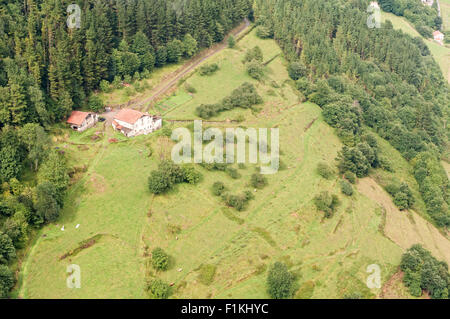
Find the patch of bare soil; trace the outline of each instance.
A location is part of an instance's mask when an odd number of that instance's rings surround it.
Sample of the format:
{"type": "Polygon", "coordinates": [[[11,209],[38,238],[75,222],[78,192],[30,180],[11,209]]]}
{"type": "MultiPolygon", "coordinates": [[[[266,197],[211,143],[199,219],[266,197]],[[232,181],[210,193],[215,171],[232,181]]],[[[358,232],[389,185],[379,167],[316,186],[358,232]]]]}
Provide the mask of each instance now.
{"type": "Polygon", "coordinates": [[[420,244],[431,252],[437,259],[446,261],[450,265],[450,240],[440,233],[437,228],[413,211],[408,212],[399,210],[395,205],[387,192],[371,178],[360,179],[357,186],[358,191],[370,199],[376,202],[383,207],[386,213],[386,221],[384,229],[384,234],[395,243],[402,248],[406,250],[414,244],[420,244]]]}

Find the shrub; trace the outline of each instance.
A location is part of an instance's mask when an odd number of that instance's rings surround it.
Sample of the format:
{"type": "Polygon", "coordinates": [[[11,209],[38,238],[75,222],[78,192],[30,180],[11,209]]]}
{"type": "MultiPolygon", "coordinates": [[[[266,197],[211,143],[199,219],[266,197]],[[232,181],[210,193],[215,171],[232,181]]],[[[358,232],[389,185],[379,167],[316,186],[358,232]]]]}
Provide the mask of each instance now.
{"type": "Polygon", "coordinates": [[[261,189],[267,185],[267,178],[263,175],[259,173],[253,173],[251,177],[251,185],[255,188],[261,189]]]}
{"type": "Polygon", "coordinates": [[[401,192],[397,192],[394,196],[394,204],[401,210],[407,209],[409,207],[408,202],[408,197],[405,193],[401,192]]]}
{"type": "Polygon", "coordinates": [[[196,108],[196,115],[197,115],[201,118],[208,119],[217,115],[222,109],[221,105],[219,104],[203,104],[196,108]]]}
{"type": "Polygon", "coordinates": [[[352,184],[355,184],[357,179],[356,175],[352,172],[348,171],[344,173],[344,178],[349,182],[352,184]]]}
{"type": "Polygon", "coordinates": [[[259,46],[255,46],[253,49],[247,50],[246,55],[243,62],[246,63],[254,60],[258,61],[262,63],[263,61],[263,54],[261,49],[259,46]]]}
{"type": "Polygon", "coordinates": [[[186,182],[191,184],[195,184],[199,182],[201,178],[201,174],[194,169],[193,167],[189,166],[181,166],[174,163],[168,160],[164,160],[158,165],[158,170],[152,171],[148,180],[148,183],[150,191],[155,194],[159,194],[164,193],[171,189],[175,184],[186,182]]]}
{"type": "Polygon", "coordinates": [[[264,26],[259,26],[256,31],[257,38],[258,37],[262,39],[272,38],[273,36],[273,32],[268,28],[264,26]]]}
{"type": "Polygon", "coordinates": [[[343,179],[340,183],[342,193],[348,196],[352,196],[354,191],[352,186],[348,181],[344,180],[343,179]]]}
{"type": "Polygon", "coordinates": [[[196,170],[195,169],[194,167],[190,166],[183,166],[182,168],[184,176],[184,181],[190,184],[196,184],[200,181],[202,176],[201,173],[196,170]]]}
{"type": "Polygon", "coordinates": [[[154,194],[161,194],[166,192],[171,189],[172,185],[164,172],[157,170],[156,171],[152,171],[148,180],[148,184],[150,191],[154,194]]]}
{"type": "Polygon", "coordinates": [[[227,43],[229,48],[234,48],[236,45],[236,41],[233,35],[230,35],[228,38],[227,43]]]}
{"type": "Polygon", "coordinates": [[[109,82],[105,80],[102,80],[100,83],[100,90],[105,93],[109,93],[111,91],[111,87],[109,82]]]}
{"type": "Polygon", "coordinates": [[[326,218],[331,218],[336,209],[339,205],[340,204],[339,199],[336,195],[330,195],[329,192],[325,191],[320,193],[320,194],[315,196],[314,201],[315,205],[317,209],[324,212],[326,218]]]}
{"type": "Polygon", "coordinates": [[[264,70],[262,65],[259,61],[255,60],[252,60],[246,64],[246,70],[249,76],[253,78],[254,79],[259,80],[263,77],[264,73],[264,70]]]}
{"type": "Polygon", "coordinates": [[[216,271],[216,266],[211,264],[205,264],[207,265],[202,265],[200,268],[198,278],[201,283],[205,285],[209,285],[213,282],[216,271]]]}
{"type": "Polygon", "coordinates": [[[14,278],[13,274],[6,265],[0,265],[0,299],[8,297],[9,291],[13,288],[14,284],[14,278]]]}
{"type": "Polygon", "coordinates": [[[278,299],[282,299],[291,297],[293,293],[294,283],[294,277],[288,270],[286,265],[280,262],[275,262],[270,268],[268,274],[266,283],[267,285],[267,291],[271,298],[278,299]]]}
{"type": "Polygon", "coordinates": [[[392,183],[385,186],[385,190],[393,197],[394,204],[401,210],[408,209],[408,208],[412,207],[415,201],[412,192],[409,187],[406,183],[403,182],[399,185],[395,183],[392,183]]]}
{"type": "Polygon", "coordinates": [[[386,157],[382,156],[380,156],[379,159],[379,167],[388,172],[394,172],[394,170],[392,166],[392,164],[386,157]]]}
{"type": "Polygon", "coordinates": [[[226,189],[224,183],[223,183],[219,181],[217,182],[215,182],[212,187],[212,193],[216,196],[221,196],[225,190],[226,189]]]}
{"type": "Polygon", "coordinates": [[[96,95],[91,95],[89,98],[88,105],[90,110],[91,110],[94,112],[99,112],[99,111],[103,110],[104,106],[102,99],[96,95]]]}
{"type": "Polygon", "coordinates": [[[245,198],[242,196],[225,194],[223,195],[222,195],[227,206],[232,207],[239,211],[240,211],[244,210],[246,202],[245,198]]]}
{"type": "Polygon", "coordinates": [[[291,78],[296,81],[297,80],[302,77],[305,77],[307,74],[307,69],[305,65],[299,62],[293,62],[289,64],[288,69],[288,73],[291,78]]]}
{"type": "Polygon", "coordinates": [[[16,257],[16,251],[12,241],[10,237],[6,234],[2,232],[0,232],[0,264],[4,264],[8,263],[13,259],[16,257]]]}
{"type": "Polygon", "coordinates": [[[167,253],[161,248],[157,247],[159,248],[155,248],[152,252],[152,256],[151,261],[154,269],[163,271],[167,270],[169,265],[169,257],[167,253]]]}
{"type": "Polygon", "coordinates": [[[248,202],[250,200],[254,199],[254,196],[252,192],[248,190],[244,191],[243,197],[246,202],[248,202]]]}
{"type": "Polygon", "coordinates": [[[171,288],[168,284],[163,281],[159,279],[155,279],[151,281],[150,282],[147,288],[153,298],[158,299],[166,299],[170,296],[171,292],[171,288]]]}
{"type": "Polygon", "coordinates": [[[199,74],[202,76],[209,76],[213,74],[219,70],[219,67],[217,63],[211,63],[213,64],[208,64],[201,66],[199,70],[199,74]]]}
{"type": "Polygon", "coordinates": [[[333,175],[334,173],[333,169],[326,163],[322,162],[317,165],[317,169],[316,170],[318,174],[322,177],[326,179],[330,179],[333,175]]]}
{"type": "Polygon", "coordinates": [[[192,94],[198,93],[197,92],[197,90],[190,84],[186,82],[184,85],[185,88],[187,92],[191,93],[192,94]]]}
{"type": "Polygon", "coordinates": [[[240,178],[241,176],[237,169],[236,169],[232,167],[227,167],[225,171],[226,171],[226,172],[231,178],[236,179],[240,178]]]}

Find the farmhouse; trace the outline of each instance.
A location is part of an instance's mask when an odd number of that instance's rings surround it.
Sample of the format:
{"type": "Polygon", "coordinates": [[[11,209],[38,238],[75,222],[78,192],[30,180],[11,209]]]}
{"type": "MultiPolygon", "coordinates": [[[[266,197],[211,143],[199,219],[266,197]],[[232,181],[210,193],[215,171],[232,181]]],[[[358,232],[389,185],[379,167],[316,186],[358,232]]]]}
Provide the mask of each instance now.
{"type": "Polygon", "coordinates": [[[82,132],[94,126],[98,121],[98,115],[94,113],[88,112],[77,111],[73,111],[67,121],[68,124],[70,124],[71,128],[77,131],[82,132]]]}
{"type": "Polygon", "coordinates": [[[437,30],[433,32],[433,37],[435,41],[442,45],[443,45],[444,38],[444,34],[438,30],[437,30]]]}
{"type": "Polygon", "coordinates": [[[122,132],[125,136],[130,137],[145,134],[145,135],[150,133],[161,128],[162,126],[162,118],[144,113],[135,110],[129,109],[121,109],[114,118],[112,125],[114,129],[122,132]]]}

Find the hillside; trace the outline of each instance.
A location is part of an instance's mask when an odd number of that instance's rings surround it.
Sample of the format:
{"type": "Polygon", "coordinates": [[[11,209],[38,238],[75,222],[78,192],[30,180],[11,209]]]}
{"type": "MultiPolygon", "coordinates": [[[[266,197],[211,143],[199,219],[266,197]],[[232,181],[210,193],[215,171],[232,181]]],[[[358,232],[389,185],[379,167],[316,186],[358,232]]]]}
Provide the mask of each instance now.
{"type": "MultiPolygon", "coordinates": [[[[319,107],[311,103],[301,103],[297,93],[291,86],[286,70],[286,61],[280,56],[268,64],[263,82],[254,81],[246,74],[241,62],[247,49],[261,46],[265,60],[282,53],[274,41],[257,39],[254,31],[239,42],[237,49],[228,49],[204,63],[218,63],[220,70],[210,77],[203,77],[196,73],[186,81],[197,90],[190,100],[164,111],[168,119],[192,118],[198,103],[210,103],[221,98],[245,81],[252,81],[265,101],[258,112],[247,112],[241,126],[281,127],[281,159],[286,167],[268,179],[268,186],[255,192],[255,198],[244,212],[239,212],[224,206],[210,191],[214,181],[222,181],[236,193],[249,188],[248,181],[255,168],[250,164],[239,170],[241,177],[235,180],[223,173],[200,169],[204,178],[198,186],[181,185],[166,195],[151,196],[146,188],[147,171],[156,167],[159,151],[147,158],[149,146],[156,151],[164,140],[162,136],[141,137],[118,144],[109,144],[108,139],[114,135],[109,126],[103,129],[105,135],[101,141],[85,143],[95,130],[84,133],[81,138],[63,129],[55,136],[73,163],[89,165],[86,175],[73,186],[58,226],[45,226],[25,266],[23,285],[19,295],[28,298],[145,298],[143,283],[146,278],[158,277],[175,285],[174,298],[268,298],[264,286],[268,266],[276,260],[284,261],[292,271],[299,274],[299,285],[314,287],[303,298],[339,298],[356,291],[367,297],[375,297],[381,290],[370,290],[365,286],[366,266],[373,263],[381,265],[383,283],[394,273],[406,244],[418,243],[431,244],[427,236],[436,237],[433,247],[448,257],[449,240],[441,236],[432,225],[416,228],[406,224],[398,229],[398,220],[409,221],[405,212],[387,209],[384,205],[393,205],[388,195],[372,196],[384,190],[366,192],[367,180],[361,180],[354,195],[348,199],[340,193],[337,174],[330,180],[325,180],[316,173],[317,162],[333,164],[341,143],[331,128],[322,119],[319,107]],[[325,219],[312,203],[313,197],[325,189],[339,195],[343,202],[332,219],[325,219]],[[145,251],[161,246],[173,259],[169,271],[156,274],[149,266],[145,251]],[[69,262],[83,266],[83,289],[68,291],[61,279],[69,262]],[[102,235],[95,244],[64,260],[59,260],[60,256],[77,247],[83,240],[102,235]],[[213,265],[216,273],[208,286],[199,282],[199,273],[203,265],[213,265]],[[397,237],[408,238],[408,243],[398,242],[397,237]],[[62,224],[67,231],[59,230],[62,224]]],[[[233,119],[239,113],[235,110],[223,113],[214,120],[233,119]]],[[[183,85],[167,101],[186,94],[183,85]]]]}
{"type": "Polygon", "coordinates": [[[447,299],[450,288],[450,141],[450,49],[429,39],[434,29],[448,28],[448,0],[442,0],[442,20],[435,5],[426,7],[420,0],[377,0],[383,11],[381,28],[369,27],[369,0],[117,0],[105,1],[0,0],[0,298],[29,299],[373,299],[396,298],[447,299]]]}

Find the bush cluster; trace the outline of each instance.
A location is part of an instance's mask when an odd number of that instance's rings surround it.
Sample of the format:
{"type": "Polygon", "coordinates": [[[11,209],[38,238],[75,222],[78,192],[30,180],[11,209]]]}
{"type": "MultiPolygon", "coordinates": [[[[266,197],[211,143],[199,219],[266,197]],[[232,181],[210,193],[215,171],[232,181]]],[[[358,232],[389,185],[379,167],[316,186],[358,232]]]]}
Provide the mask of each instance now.
{"type": "Polygon", "coordinates": [[[390,184],[385,187],[386,191],[392,196],[394,200],[394,204],[401,210],[407,209],[413,206],[413,205],[415,201],[412,193],[411,190],[408,185],[404,182],[403,182],[399,185],[395,183],[390,184]]]}
{"type": "Polygon", "coordinates": [[[326,218],[331,218],[336,210],[340,203],[339,198],[335,195],[331,195],[328,191],[324,191],[314,197],[314,202],[317,209],[324,212],[326,218]]]}
{"type": "Polygon", "coordinates": [[[223,99],[221,103],[211,104],[203,104],[196,108],[196,113],[200,118],[208,119],[218,114],[223,111],[230,110],[238,107],[245,108],[250,108],[255,105],[262,103],[262,99],[257,92],[253,84],[246,82],[232,92],[231,95],[223,99]]]}
{"type": "Polygon", "coordinates": [[[199,72],[200,75],[203,76],[209,76],[213,74],[219,70],[219,67],[217,63],[213,63],[211,64],[206,64],[200,67],[199,72]]]}
{"type": "Polygon", "coordinates": [[[182,166],[176,164],[168,160],[163,160],[159,165],[157,170],[152,171],[148,180],[148,185],[151,192],[155,194],[161,194],[166,192],[172,188],[176,184],[182,183],[186,183],[195,184],[199,182],[202,176],[200,172],[196,171],[193,167],[188,165],[182,166]]]}
{"type": "Polygon", "coordinates": [[[431,255],[431,253],[419,245],[414,245],[403,254],[401,261],[400,267],[404,274],[403,281],[408,288],[411,295],[418,297],[422,295],[423,290],[427,291],[433,299],[448,299],[450,286],[450,275],[448,271],[448,266],[444,261],[439,261],[431,255]]]}

